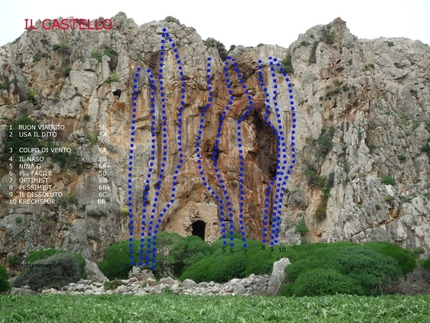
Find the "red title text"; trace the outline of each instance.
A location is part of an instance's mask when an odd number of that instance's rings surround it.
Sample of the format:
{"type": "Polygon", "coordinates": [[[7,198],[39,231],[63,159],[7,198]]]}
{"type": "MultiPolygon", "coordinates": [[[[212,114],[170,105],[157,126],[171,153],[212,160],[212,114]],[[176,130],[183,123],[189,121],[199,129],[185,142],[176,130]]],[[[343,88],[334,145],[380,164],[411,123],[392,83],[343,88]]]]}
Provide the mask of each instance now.
{"type": "MultiPolygon", "coordinates": [[[[109,30],[113,28],[113,23],[111,19],[100,19],[91,21],[90,19],[84,19],[66,18],[64,19],[44,19],[41,24],[43,30],[69,30],[67,29],[76,30],[109,30]]],[[[32,19],[25,19],[25,30],[38,30],[33,24],[32,19]]]]}

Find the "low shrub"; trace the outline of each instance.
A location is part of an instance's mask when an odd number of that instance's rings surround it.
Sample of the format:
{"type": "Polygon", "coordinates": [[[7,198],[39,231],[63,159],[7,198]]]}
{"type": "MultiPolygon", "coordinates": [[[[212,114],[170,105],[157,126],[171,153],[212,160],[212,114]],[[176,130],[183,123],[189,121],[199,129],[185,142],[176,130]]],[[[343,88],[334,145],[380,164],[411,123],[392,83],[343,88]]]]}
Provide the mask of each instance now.
{"type": "Polygon", "coordinates": [[[316,50],[318,46],[319,42],[318,41],[314,41],[311,49],[310,55],[308,60],[309,64],[313,64],[316,63],[316,50]]]}
{"type": "Polygon", "coordinates": [[[385,242],[368,242],[363,245],[377,252],[393,258],[397,261],[398,266],[401,268],[403,275],[404,275],[414,270],[417,266],[416,262],[414,258],[408,251],[397,245],[391,243],[385,242]]]}
{"type": "Polygon", "coordinates": [[[294,70],[292,64],[292,56],[289,52],[284,59],[282,61],[282,66],[286,73],[289,74],[294,74],[294,70]]]}
{"type": "Polygon", "coordinates": [[[318,147],[318,151],[317,151],[320,157],[324,158],[326,156],[333,146],[333,140],[332,142],[336,129],[332,126],[327,130],[319,137],[317,141],[318,147]]]}
{"type": "Polygon", "coordinates": [[[430,294],[430,272],[426,271],[421,268],[416,268],[399,281],[393,282],[379,286],[383,294],[396,294],[409,295],[426,294],[430,294]]]}
{"type": "Polygon", "coordinates": [[[18,256],[9,256],[7,259],[9,264],[12,266],[18,266],[20,265],[22,261],[20,257],[18,256]]]}
{"type": "Polygon", "coordinates": [[[224,255],[221,250],[217,250],[212,256],[203,259],[186,269],[180,278],[182,281],[186,279],[192,279],[197,282],[209,281],[220,282],[218,283],[226,282],[234,278],[242,278],[246,277],[246,268],[249,261],[249,258],[241,252],[233,253],[226,252],[224,255]]]}
{"type": "Polygon", "coordinates": [[[190,266],[185,268],[182,275],[180,276],[180,280],[191,279],[197,282],[209,281],[220,282],[226,282],[234,278],[242,278],[254,274],[258,275],[271,273],[274,261],[282,257],[288,257],[289,248],[280,245],[272,246],[268,246],[264,245],[259,241],[247,239],[247,247],[246,252],[241,246],[242,242],[239,235],[233,235],[238,238],[233,239],[235,247],[233,248],[224,245],[222,239],[220,239],[213,243],[211,247],[212,251],[211,255],[202,259],[196,263],[190,266]]]}
{"type": "Polygon", "coordinates": [[[69,283],[76,282],[80,279],[80,271],[78,262],[75,256],[69,253],[58,253],[46,259],[35,261],[31,266],[27,266],[18,278],[14,281],[14,286],[20,286],[29,285],[31,289],[38,291],[42,289],[53,288],[59,289],[69,283]]]}
{"type": "Polygon", "coordinates": [[[9,291],[11,287],[8,280],[8,275],[5,267],[1,265],[0,266],[0,293],[6,292],[9,291]]]}
{"type": "Polygon", "coordinates": [[[295,228],[296,232],[302,235],[308,232],[309,232],[309,230],[307,226],[306,225],[305,221],[301,220],[303,221],[301,221],[297,224],[295,228]]]}
{"type": "Polygon", "coordinates": [[[219,55],[222,61],[225,61],[227,57],[227,51],[223,43],[213,38],[209,37],[204,41],[204,45],[209,48],[213,47],[217,49],[219,55]]]}
{"type": "Polygon", "coordinates": [[[80,274],[80,278],[85,279],[87,278],[87,275],[85,271],[85,267],[86,263],[85,259],[81,254],[77,253],[72,253],[65,250],[58,249],[52,248],[48,248],[46,249],[42,249],[30,252],[29,256],[26,260],[26,262],[30,263],[34,263],[40,260],[48,259],[49,258],[54,255],[59,254],[66,253],[71,255],[76,259],[79,269],[80,274]]]}
{"type": "Polygon", "coordinates": [[[425,253],[425,249],[422,247],[417,247],[413,249],[413,253],[417,256],[419,256],[421,254],[425,253]]]}
{"type": "Polygon", "coordinates": [[[96,59],[100,62],[102,61],[102,57],[103,55],[101,53],[97,52],[92,52],[91,54],[91,58],[95,58],[96,59]]]}
{"type": "Polygon", "coordinates": [[[387,175],[383,175],[381,180],[381,184],[382,183],[386,185],[395,185],[395,180],[394,178],[387,175]]]}
{"type": "Polygon", "coordinates": [[[192,235],[193,236],[188,236],[182,239],[177,243],[173,245],[169,253],[173,261],[172,262],[173,271],[175,276],[178,277],[181,275],[184,269],[196,263],[202,259],[208,256],[212,253],[211,247],[203,241],[200,237],[192,235]]]}
{"type": "Polygon", "coordinates": [[[428,272],[430,273],[430,257],[426,258],[428,259],[422,261],[421,264],[421,268],[422,268],[428,272]]]}
{"type": "MultiPolygon", "coordinates": [[[[402,269],[394,258],[383,253],[375,251],[368,247],[357,244],[344,242],[329,244],[310,244],[290,247],[297,253],[290,253],[289,258],[292,264],[285,269],[287,279],[285,284],[290,286],[282,288],[284,295],[302,295],[307,287],[294,287],[301,275],[309,271],[313,271],[325,269],[333,270],[347,277],[348,285],[354,282],[355,287],[350,289],[352,294],[356,293],[360,295],[371,295],[376,293],[375,288],[381,283],[385,283],[398,280],[402,275],[402,269]]],[[[331,289],[325,285],[321,287],[317,284],[314,289],[326,287],[325,291],[331,289]]],[[[309,276],[301,276],[314,279],[316,273],[309,276]]],[[[304,277],[299,284],[304,284],[304,277]]],[[[336,279],[341,280],[340,276],[336,276],[336,279]]],[[[388,253],[385,249],[384,252],[388,253]]]]}
{"type": "Polygon", "coordinates": [[[305,272],[304,272],[299,275],[294,285],[288,288],[284,287],[280,290],[280,295],[285,296],[320,296],[325,295],[346,294],[363,295],[365,294],[363,289],[358,282],[354,279],[342,274],[335,270],[330,268],[316,268],[305,272]]]}
{"type": "Polygon", "coordinates": [[[118,82],[119,81],[118,77],[116,73],[113,73],[109,75],[105,82],[105,83],[109,84],[114,82],[118,82]]]}
{"type": "Polygon", "coordinates": [[[104,286],[105,290],[114,290],[118,287],[122,285],[122,284],[121,280],[111,280],[113,281],[108,281],[104,283],[104,286]]]}
{"type": "MultiPolygon", "coordinates": [[[[164,231],[159,233],[156,238],[157,249],[156,256],[156,260],[155,277],[161,277],[172,276],[179,277],[186,268],[206,257],[212,253],[212,248],[208,245],[200,238],[196,236],[192,236],[184,237],[176,233],[164,231]]],[[[130,241],[121,241],[107,248],[104,260],[98,263],[100,270],[110,279],[126,279],[131,268],[130,249],[130,241]]],[[[137,241],[133,242],[134,255],[136,264],[142,263],[144,267],[152,267],[152,249],[149,256],[147,252],[148,248],[148,241],[146,238],[143,244],[137,241]],[[145,266],[147,262],[150,266],[145,266]]],[[[149,245],[151,249],[154,242],[154,237],[149,245]]]]}
{"type": "Polygon", "coordinates": [[[104,260],[98,263],[99,268],[107,278],[111,280],[118,279],[128,279],[128,274],[131,268],[130,249],[130,244],[134,245],[133,246],[135,260],[139,258],[138,249],[139,245],[137,240],[132,243],[126,240],[117,243],[107,248],[104,260]]]}

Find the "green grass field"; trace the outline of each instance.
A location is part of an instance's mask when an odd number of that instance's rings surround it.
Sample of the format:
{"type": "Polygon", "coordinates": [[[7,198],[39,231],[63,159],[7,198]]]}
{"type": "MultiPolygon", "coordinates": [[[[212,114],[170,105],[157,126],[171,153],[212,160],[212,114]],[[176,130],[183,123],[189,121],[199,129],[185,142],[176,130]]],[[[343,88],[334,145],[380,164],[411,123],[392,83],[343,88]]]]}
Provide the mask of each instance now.
{"type": "Polygon", "coordinates": [[[17,296],[5,295],[0,296],[0,323],[29,322],[80,322],[84,323],[97,322],[106,322],[113,323],[118,322],[173,323],[212,322],[235,323],[288,322],[343,322],[386,322],[390,323],[401,322],[430,322],[430,295],[408,296],[396,295],[392,296],[370,297],[348,296],[339,295],[333,296],[292,298],[278,297],[245,297],[241,296],[221,297],[181,296],[169,294],[145,296],[117,295],[82,296],[62,295],[17,296]]]}

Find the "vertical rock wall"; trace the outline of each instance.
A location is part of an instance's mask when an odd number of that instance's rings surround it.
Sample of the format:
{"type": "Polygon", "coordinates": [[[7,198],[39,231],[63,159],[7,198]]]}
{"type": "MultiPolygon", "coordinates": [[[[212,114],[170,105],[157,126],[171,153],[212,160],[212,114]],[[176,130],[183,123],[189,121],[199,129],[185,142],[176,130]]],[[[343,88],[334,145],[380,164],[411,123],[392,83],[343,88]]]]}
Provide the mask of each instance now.
{"type": "MultiPolygon", "coordinates": [[[[242,124],[245,156],[245,226],[248,238],[261,238],[265,191],[276,170],[276,138],[264,121],[265,95],[259,83],[257,61],[263,59],[264,77],[269,93],[274,90],[268,65],[269,55],[282,60],[290,52],[294,73],[291,77],[297,109],[296,165],[287,186],[281,231],[282,241],[298,244],[300,236],[295,230],[296,223],[304,219],[311,232],[305,237],[312,241],[350,240],[359,242],[382,240],[395,242],[405,247],[430,247],[429,156],[425,147],[430,136],[429,110],[430,102],[429,47],[419,42],[400,38],[390,39],[360,40],[351,34],[342,20],[337,19],[330,24],[311,28],[287,49],[272,44],[249,49],[239,46],[229,54],[236,60],[254,104],[252,111],[242,124]],[[395,186],[381,183],[383,175],[395,178],[395,186]]],[[[206,222],[205,240],[211,243],[220,236],[219,206],[203,185],[198,169],[195,151],[201,108],[206,105],[209,91],[206,81],[206,57],[212,56],[213,104],[206,116],[201,147],[203,164],[209,183],[218,194],[222,194],[211,160],[221,113],[230,99],[224,80],[223,64],[215,48],[207,48],[194,29],[180,24],[172,18],[139,26],[121,12],[113,18],[113,30],[94,33],[79,31],[28,31],[14,42],[0,48],[0,75],[3,81],[0,91],[0,127],[2,139],[6,136],[6,127],[13,120],[28,116],[42,123],[56,123],[65,125],[58,138],[59,144],[76,147],[82,169],[80,173],[74,168],[66,169],[49,159],[42,166],[51,170],[54,189],[74,198],[76,203],[8,206],[7,174],[4,168],[0,174],[0,256],[3,260],[12,253],[23,256],[35,248],[49,246],[81,252],[89,259],[101,259],[107,246],[128,236],[127,201],[127,183],[133,76],[138,66],[150,70],[156,77],[160,54],[161,29],[166,27],[176,43],[182,63],[187,92],[184,105],[182,141],[184,161],[176,182],[176,200],[164,217],[160,228],[185,235],[192,234],[192,224],[198,220],[206,222]],[[109,189],[109,202],[103,205],[98,204],[100,172],[103,168],[109,189]],[[99,157],[103,157],[110,168],[104,169],[99,157]],[[106,125],[105,136],[100,135],[100,125],[106,125]],[[36,101],[29,100],[29,92],[36,97],[36,101]]],[[[218,165],[234,207],[235,229],[238,233],[239,169],[236,121],[247,109],[247,98],[236,75],[231,73],[234,102],[225,119],[219,145],[218,165]]],[[[133,184],[134,213],[139,215],[150,155],[151,133],[151,89],[148,75],[142,71],[138,83],[133,184]]],[[[181,102],[180,79],[172,49],[166,51],[163,79],[166,94],[168,154],[164,182],[160,190],[160,205],[169,202],[175,168],[179,158],[177,143],[177,110],[181,102]]],[[[287,86],[277,73],[280,108],[284,127],[290,126],[287,86]]],[[[161,119],[160,100],[157,96],[157,160],[153,177],[159,173],[161,153],[161,119]]],[[[148,197],[153,198],[155,190],[153,179],[148,197]]],[[[270,114],[271,121],[276,122],[275,115],[270,114]]]]}

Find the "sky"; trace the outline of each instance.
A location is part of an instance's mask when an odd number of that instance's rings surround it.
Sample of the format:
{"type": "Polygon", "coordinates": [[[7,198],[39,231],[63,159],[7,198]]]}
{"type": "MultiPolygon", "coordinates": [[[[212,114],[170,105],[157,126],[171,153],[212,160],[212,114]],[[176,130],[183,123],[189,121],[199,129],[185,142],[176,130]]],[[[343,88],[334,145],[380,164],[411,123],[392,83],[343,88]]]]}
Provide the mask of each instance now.
{"type": "Polygon", "coordinates": [[[183,24],[194,27],[203,39],[212,37],[223,43],[227,49],[232,45],[255,46],[260,43],[273,44],[287,47],[309,28],[317,25],[329,23],[338,17],[342,18],[351,32],[359,38],[404,37],[430,44],[430,1],[426,0],[391,1],[381,0],[340,1],[336,0],[313,1],[305,0],[290,1],[286,0],[245,1],[239,0],[194,1],[190,0],[155,0],[147,1],[125,0],[105,1],[77,0],[70,1],[46,0],[4,0],[0,14],[0,46],[13,41],[24,32],[25,19],[41,20],[72,16],[76,18],[93,19],[100,17],[109,18],[122,11],[139,25],[156,20],[161,20],[168,16],[176,17],[183,24]]]}

